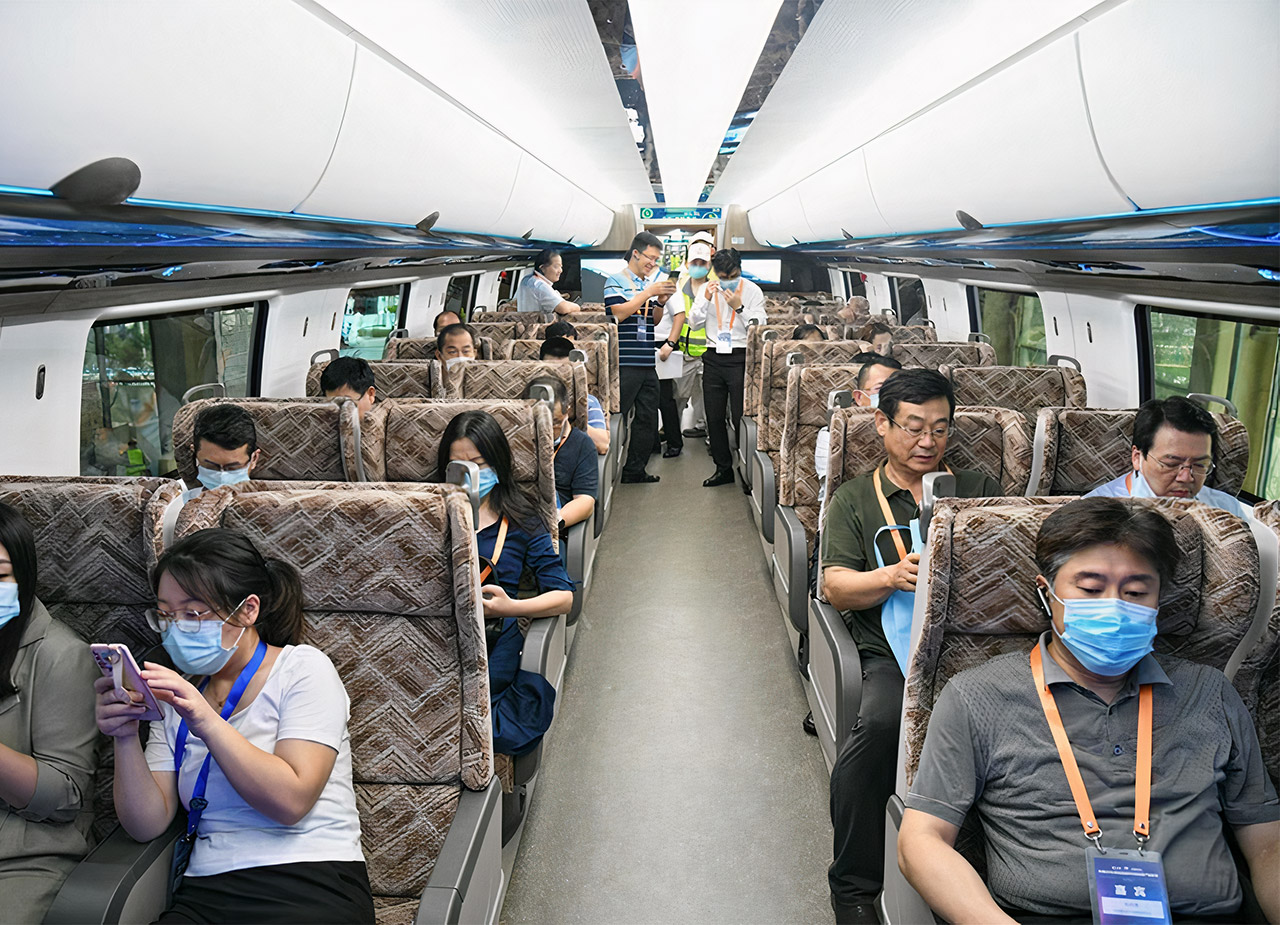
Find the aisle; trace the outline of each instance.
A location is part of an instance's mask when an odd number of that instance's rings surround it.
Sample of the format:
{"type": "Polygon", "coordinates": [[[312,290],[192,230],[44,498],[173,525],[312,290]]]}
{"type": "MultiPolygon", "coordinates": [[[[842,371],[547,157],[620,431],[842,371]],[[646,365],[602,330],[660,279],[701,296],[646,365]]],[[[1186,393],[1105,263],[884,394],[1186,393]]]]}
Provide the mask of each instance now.
{"type": "Polygon", "coordinates": [[[652,459],[649,470],[663,477],[657,486],[618,486],[612,518],[601,544],[594,583],[566,676],[566,698],[553,729],[502,916],[503,923],[830,922],[826,872],[831,850],[827,774],[817,741],[800,729],[807,707],[749,509],[739,486],[704,489],[700,483],[714,468],[698,439],[677,460],[652,459]]]}

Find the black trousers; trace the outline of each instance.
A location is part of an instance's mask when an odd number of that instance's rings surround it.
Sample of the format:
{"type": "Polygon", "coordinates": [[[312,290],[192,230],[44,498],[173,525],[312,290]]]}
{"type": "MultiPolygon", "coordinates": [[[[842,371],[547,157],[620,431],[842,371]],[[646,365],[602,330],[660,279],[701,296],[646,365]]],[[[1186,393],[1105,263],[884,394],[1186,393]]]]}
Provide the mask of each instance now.
{"type": "Polygon", "coordinates": [[[830,780],[830,811],[834,831],[833,860],[828,875],[830,890],[836,902],[849,905],[873,902],[882,887],[884,864],[884,833],[886,805],[894,790],[904,679],[895,659],[862,654],[862,704],[851,735],[835,761],[830,780]]]}
{"type": "Polygon", "coordinates": [[[656,434],[659,398],[659,381],[654,367],[650,365],[645,367],[633,366],[621,366],[619,379],[620,391],[620,412],[625,417],[634,408],[635,414],[631,427],[630,446],[623,470],[623,476],[638,476],[644,474],[656,434]]]}
{"type": "Polygon", "coordinates": [[[157,923],[372,923],[376,920],[365,862],[324,861],[320,862],[297,862],[243,869],[204,877],[184,877],[169,908],[162,913],[157,923]]]}
{"type": "Polygon", "coordinates": [[[674,384],[676,380],[670,379],[659,380],[660,397],[659,408],[666,443],[669,448],[678,449],[683,449],[683,441],[679,408],[676,401],[674,384]]]}
{"type": "Polygon", "coordinates": [[[732,467],[732,458],[727,427],[730,423],[736,432],[743,413],[745,370],[745,349],[734,350],[731,354],[720,354],[709,348],[703,355],[703,395],[712,457],[718,469],[732,467]]]}

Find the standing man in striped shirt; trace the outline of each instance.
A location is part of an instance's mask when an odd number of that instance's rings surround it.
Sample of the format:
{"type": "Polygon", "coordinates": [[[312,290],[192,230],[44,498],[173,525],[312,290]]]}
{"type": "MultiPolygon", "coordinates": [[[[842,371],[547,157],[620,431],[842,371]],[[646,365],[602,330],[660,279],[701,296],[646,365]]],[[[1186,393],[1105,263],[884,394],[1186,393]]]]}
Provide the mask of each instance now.
{"type": "Polygon", "coordinates": [[[620,405],[624,419],[634,406],[635,412],[631,441],[621,480],[625,483],[651,483],[659,481],[659,476],[648,474],[645,470],[657,429],[659,386],[655,366],[655,325],[662,319],[663,307],[657,299],[675,294],[674,280],[647,281],[662,257],[662,240],[649,232],[640,232],[634,238],[628,251],[626,268],[608,278],[604,288],[605,311],[615,319],[619,329],[620,405]]]}

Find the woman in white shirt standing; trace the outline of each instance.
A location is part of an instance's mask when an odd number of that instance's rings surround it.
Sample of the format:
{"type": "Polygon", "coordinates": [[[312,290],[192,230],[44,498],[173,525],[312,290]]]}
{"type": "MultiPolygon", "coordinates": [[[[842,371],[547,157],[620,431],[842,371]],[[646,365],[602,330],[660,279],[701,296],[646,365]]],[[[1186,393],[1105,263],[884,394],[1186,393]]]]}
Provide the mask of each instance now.
{"type": "Polygon", "coordinates": [[[575,303],[564,299],[554,286],[563,273],[563,258],[559,251],[546,249],[539,252],[534,259],[533,273],[524,275],[517,288],[517,310],[521,312],[540,312],[546,324],[555,321],[557,315],[566,315],[580,311],[580,307],[575,303]]]}
{"type": "Polygon", "coordinates": [[[207,529],[179,541],[159,560],[153,577],[158,606],[147,614],[175,665],[193,679],[148,661],[142,676],[161,703],[165,718],[152,724],[145,753],[138,736],[141,705],[113,687],[110,677],[96,681],[98,728],[114,740],[114,800],[121,824],[139,842],[157,838],[171,824],[180,803],[188,810],[189,865],[159,922],[374,922],[374,909],[360,841],[360,825],[353,788],[346,691],[331,661],[317,648],[296,644],[303,628],[302,589],[298,572],[284,561],[263,558],[247,537],[228,529],[207,529]]]}

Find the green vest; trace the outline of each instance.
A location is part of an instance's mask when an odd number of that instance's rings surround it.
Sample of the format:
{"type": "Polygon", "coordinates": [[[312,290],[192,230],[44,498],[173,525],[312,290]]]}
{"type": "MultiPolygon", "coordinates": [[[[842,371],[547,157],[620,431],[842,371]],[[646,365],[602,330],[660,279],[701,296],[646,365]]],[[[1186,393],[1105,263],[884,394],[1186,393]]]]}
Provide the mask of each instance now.
{"type": "Polygon", "coordinates": [[[148,465],[144,454],[140,449],[134,448],[126,450],[126,475],[131,476],[139,476],[148,474],[148,465]]]}
{"type": "MultiPolygon", "coordinates": [[[[693,329],[686,320],[677,342],[681,351],[691,358],[700,357],[707,349],[705,325],[693,329]]],[[[691,291],[687,288],[692,281],[690,276],[685,275],[681,280],[678,288],[685,301],[685,312],[687,317],[694,301],[691,291]]],[[[713,281],[716,277],[712,269],[706,279],[713,281]]]]}

